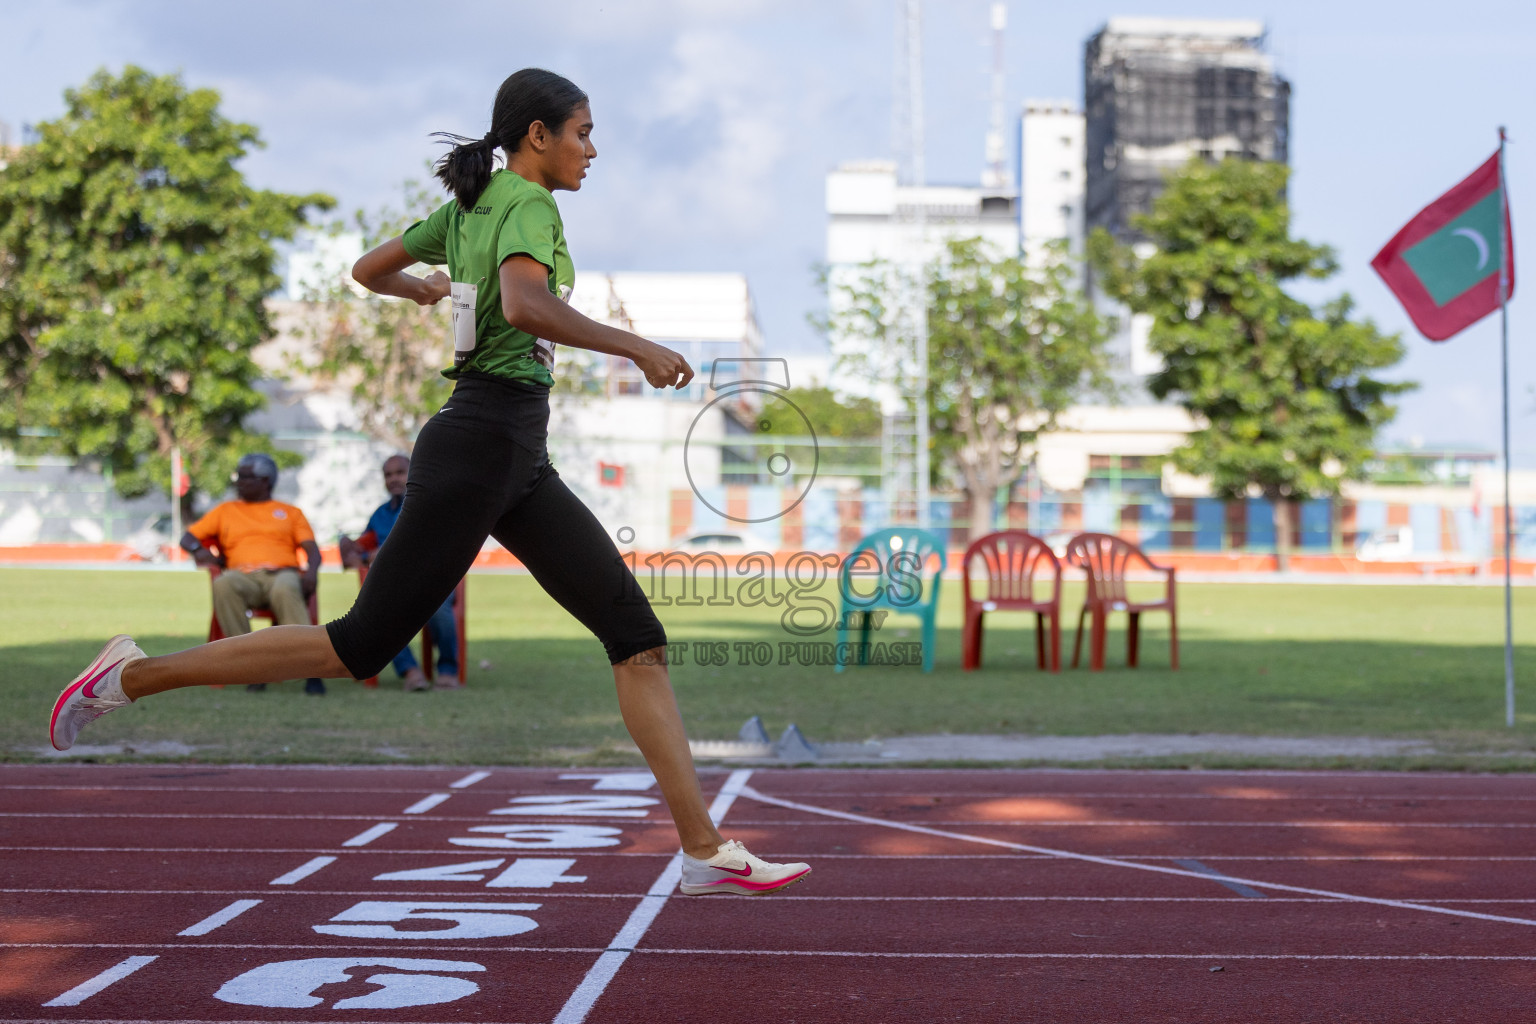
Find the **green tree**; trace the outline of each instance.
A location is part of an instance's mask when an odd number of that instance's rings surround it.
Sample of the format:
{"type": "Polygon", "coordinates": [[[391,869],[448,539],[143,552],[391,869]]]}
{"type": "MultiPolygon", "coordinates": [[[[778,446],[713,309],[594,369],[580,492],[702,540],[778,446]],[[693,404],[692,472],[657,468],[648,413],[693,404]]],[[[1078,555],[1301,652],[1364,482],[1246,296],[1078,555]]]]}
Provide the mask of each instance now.
{"type": "Polygon", "coordinates": [[[1157,249],[1143,258],[1099,230],[1089,241],[1090,258],[1110,295],[1153,318],[1149,347],[1164,364],[1147,382],[1155,397],[1173,397],[1202,424],[1171,457],[1178,470],[1209,478],[1217,495],[1234,499],[1254,492],[1272,501],[1280,569],[1289,568],[1295,503],[1309,497],[1337,494],[1342,480],[1359,477],[1374,450],[1377,431],[1396,414],[1388,399],[1416,385],[1382,380],[1372,372],[1397,364],[1404,352],[1399,336],[1381,334],[1372,322],[1351,320],[1353,301],[1346,293],[1316,309],[1288,294],[1281,285],[1299,278],[1327,279],[1338,269],[1331,249],[1290,237],[1290,217],[1284,194],[1289,171],[1284,165],[1227,160],[1215,165],[1195,161],[1171,178],[1151,213],[1132,222],[1157,249]]]}
{"type": "MultiPolygon", "coordinates": [[[[840,399],[832,389],[824,386],[787,388],[781,395],[800,410],[811,425],[818,439],[878,439],[882,434],[883,418],[878,402],[868,397],[849,397],[840,399]]],[[[760,432],[770,435],[804,435],[804,426],[797,417],[782,416],[759,425],[760,432]]]]}
{"type": "Polygon", "coordinates": [[[1063,246],[1052,247],[1038,266],[993,253],[981,239],[952,240],[916,283],[891,263],[877,261],[863,266],[857,274],[834,281],[829,328],[843,340],[837,365],[907,391],[911,370],[910,299],[920,286],[927,295],[928,387],[933,470],[939,478],[947,466],[968,495],[972,538],[991,532],[994,498],[1017,479],[1041,434],[1055,428],[1060,413],[1089,395],[1113,395],[1107,343],[1114,330],[1113,321],[1100,317],[1075,286],[1073,269],[1063,246]]]}
{"type": "MultiPolygon", "coordinates": [[[[347,385],[363,433],[408,453],[420,428],[446,401],[452,385],[440,372],[453,361],[449,339],[449,303],[425,308],[407,300],[356,291],[339,276],[312,295],[302,296],[318,304],[307,318],[316,347],[300,357],[295,368],[322,383],[347,385]]],[[[415,180],[403,184],[403,207],[354,212],[349,227],[361,234],[365,250],[393,238],[443,204],[442,194],[429,191],[415,180]]],[[[347,230],[348,223],[332,224],[332,232],[347,230]]]]}
{"type": "Polygon", "coordinates": [[[223,490],[239,454],[271,443],[244,428],[245,419],[263,405],[251,351],[272,333],[262,300],[278,286],[272,241],[291,237],[309,208],[331,205],[324,195],[297,196],[252,189],[235,164],[260,141],[255,127],[223,118],[214,90],[189,90],[177,76],[157,76],[130,65],[120,76],[98,71],[82,89],[66,91],[64,116],[38,126],[38,137],[0,172],[0,383],[7,395],[0,407],[0,435],[19,447],[97,460],[112,470],[118,491],[130,497],[169,486],[171,452],[180,445],[193,488],[214,494],[223,490]]]}

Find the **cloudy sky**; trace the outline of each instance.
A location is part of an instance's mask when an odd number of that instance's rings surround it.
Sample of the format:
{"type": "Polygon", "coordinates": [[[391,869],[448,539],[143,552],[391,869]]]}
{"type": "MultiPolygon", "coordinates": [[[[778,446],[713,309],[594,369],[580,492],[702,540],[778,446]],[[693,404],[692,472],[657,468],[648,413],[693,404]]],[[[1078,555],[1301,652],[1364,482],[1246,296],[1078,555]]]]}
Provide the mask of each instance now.
{"type": "MultiPolygon", "coordinates": [[[[220,90],[227,115],[256,124],[268,146],[246,162],[251,179],[266,188],[331,192],[345,208],[388,203],[436,152],[425,137],[436,130],[483,134],[496,86],[523,65],[547,66],[574,79],[592,96],[599,158],[581,192],[561,199],[577,265],[590,269],[739,270],[748,274],[771,348],[789,355],[823,350],[805,315],[820,302],[811,273],[824,245],[823,175],[843,160],[888,156],[895,0],[466,0],[441,6],[395,0],[278,0],[242,5],[166,0],[34,0],[10,6],[0,23],[0,119],[14,126],[58,116],[64,91],[98,69],[133,63],[220,90]]],[[[1422,340],[1368,266],[1371,256],[1409,216],[1487,158],[1501,122],[1511,130],[1510,185],[1517,241],[1536,237],[1536,77],[1524,72],[1536,55],[1536,5],[1516,0],[1465,0],[1452,6],[1418,0],[1160,1],[1102,5],[1009,0],[1008,98],[1081,98],[1082,43],[1112,14],[1261,18],[1293,88],[1293,200],[1297,233],[1337,248],[1343,273],[1306,297],[1350,291],[1363,314],[1405,335],[1410,353],[1399,374],[1420,383],[1389,434],[1397,441],[1498,446],[1498,325],[1495,316],[1443,346],[1422,340]]],[[[929,179],[972,184],[979,178],[987,113],[987,0],[928,0],[925,29],[929,179]]],[[[1536,307],[1518,298],[1511,308],[1513,430],[1518,463],[1536,466],[1536,307]]]]}

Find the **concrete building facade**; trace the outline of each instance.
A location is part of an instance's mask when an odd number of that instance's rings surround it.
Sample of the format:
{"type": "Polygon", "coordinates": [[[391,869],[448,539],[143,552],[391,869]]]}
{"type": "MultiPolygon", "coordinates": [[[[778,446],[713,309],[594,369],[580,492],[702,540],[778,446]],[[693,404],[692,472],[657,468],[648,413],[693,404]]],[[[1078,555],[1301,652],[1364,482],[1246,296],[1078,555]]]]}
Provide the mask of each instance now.
{"type": "Polygon", "coordinates": [[[1004,255],[1014,255],[1020,247],[1016,197],[1010,192],[967,185],[930,185],[915,187],[898,183],[896,163],[876,160],[845,163],[826,177],[827,263],[834,274],[876,258],[907,267],[920,267],[941,253],[944,243],[951,239],[981,237],[1004,255]],[[921,225],[917,215],[921,206],[921,225]]]}
{"type": "Polygon", "coordinates": [[[1116,17],[1086,43],[1084,58],[1084,109],[1086,117],[1086,226],[1089,231],[1101,226],[1123,241],[1138,240],[1130,221],[1135,214],[1149,211],[1167,175],[1195,157],[1218,160],[1227,157],[1283,162],[1289,161],[1289,84],[1265,49],[1265,29],[1260,21],[1116,17]]]}
{"type": "Polygon", "coordinates": [[[1064,240],[1069,252],[1081,258],[1085,234],[1085,117],[1069,100],[1026,100],[1020,121],[1019,186],[1020,238],[1025,260],[1036,264],[1048,244],[1064,240]]]}

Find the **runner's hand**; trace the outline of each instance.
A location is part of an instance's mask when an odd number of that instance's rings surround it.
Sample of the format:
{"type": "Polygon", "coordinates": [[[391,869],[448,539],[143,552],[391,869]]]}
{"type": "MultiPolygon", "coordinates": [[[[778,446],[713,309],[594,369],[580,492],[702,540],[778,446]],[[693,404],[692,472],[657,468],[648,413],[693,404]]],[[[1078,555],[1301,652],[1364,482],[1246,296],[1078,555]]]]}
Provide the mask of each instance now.
{"type": "Polygon", "coordinates": [[[651,385],[656,388],[674,387],[681,389],[693,379],[695,372],[681,355],[660,345],[645,340],[642,348],[632,359],[651,385]]]}
{"type": "Polygon", "coordinates": [[[426,295],[416,300],[419,305],[434,305],[451,294],[451,280],[447,274],[441,271],[437,271],[422,280],[426,287],[426,295]]]}

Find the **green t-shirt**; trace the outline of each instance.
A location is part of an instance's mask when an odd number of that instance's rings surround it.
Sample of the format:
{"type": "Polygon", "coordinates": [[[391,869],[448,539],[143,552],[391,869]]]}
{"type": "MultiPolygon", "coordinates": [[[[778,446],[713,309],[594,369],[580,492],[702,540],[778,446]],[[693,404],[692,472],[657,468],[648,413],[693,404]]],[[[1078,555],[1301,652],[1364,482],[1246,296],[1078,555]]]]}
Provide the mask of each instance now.
{"type": "Polygon", "coordinates": [[[446,264],[452,281],[476,285],[475,349],[465,364],[442,371],[450,380],[467,371],[550,386],[553,374],[536,356],[536,336],[509,325],[502,311],[499,281],[500,264],[513,255],[528,255],[548,268],[549,291],[567,300],[574,284],[574,267],[569,255],[558,209],[550,191],[508,170],[499,170],[468,212],[454,199],[403,232],[403,245],[410,257],[430,265],[446,264]]]}

